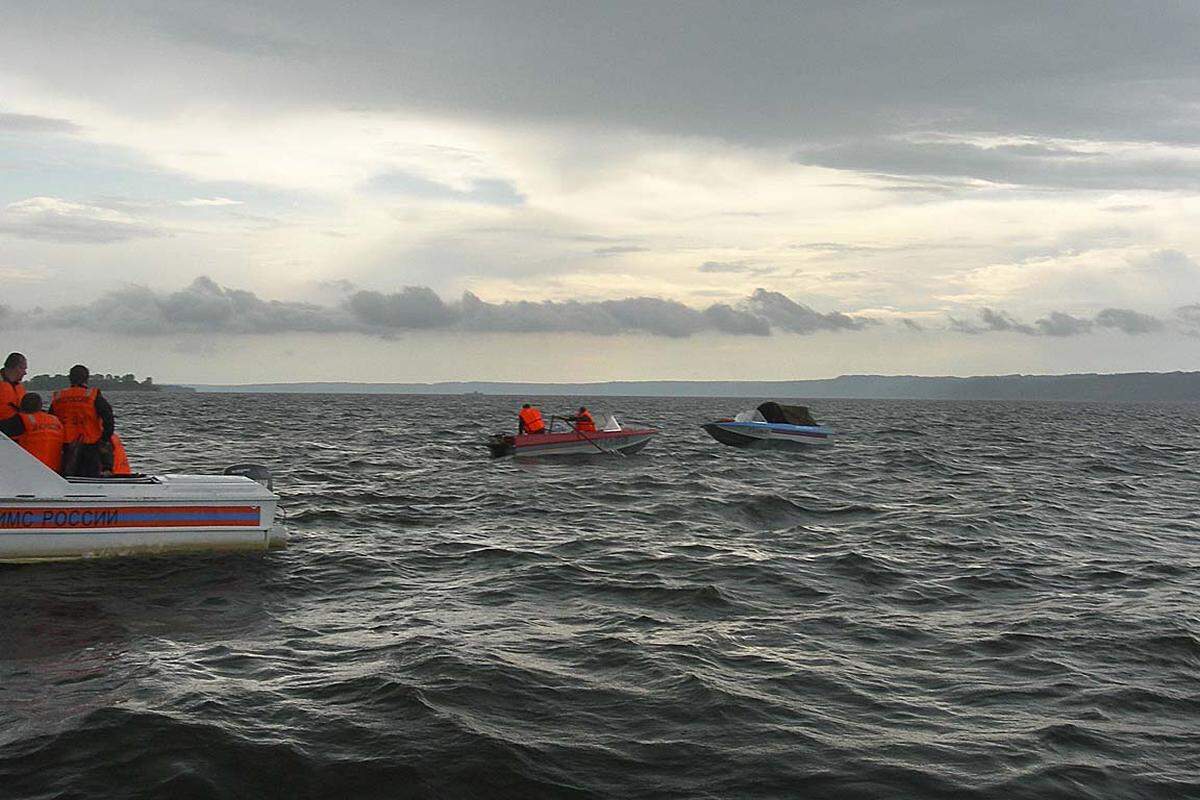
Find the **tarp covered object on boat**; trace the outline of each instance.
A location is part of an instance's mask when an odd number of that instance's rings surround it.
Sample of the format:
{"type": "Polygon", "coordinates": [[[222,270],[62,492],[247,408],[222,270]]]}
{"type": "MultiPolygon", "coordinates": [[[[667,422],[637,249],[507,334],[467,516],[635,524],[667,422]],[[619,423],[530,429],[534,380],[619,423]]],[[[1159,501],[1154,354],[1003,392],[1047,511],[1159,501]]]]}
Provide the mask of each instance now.
{"type": "Polygon", "coordinates": [[[819,425],[809,412],[808,408],[804,406],[782,405],[776,402],[768,401],[759,405],[757,409],[768,423],[777,423],[806,426],[814,426],[819,425]]]}

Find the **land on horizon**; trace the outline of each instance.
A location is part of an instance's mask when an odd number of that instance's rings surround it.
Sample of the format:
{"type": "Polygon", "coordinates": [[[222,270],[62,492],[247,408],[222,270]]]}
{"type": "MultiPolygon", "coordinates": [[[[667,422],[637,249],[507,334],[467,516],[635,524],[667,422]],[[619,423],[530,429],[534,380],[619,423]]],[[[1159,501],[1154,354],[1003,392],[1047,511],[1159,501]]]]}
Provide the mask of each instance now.
{"type": "Polygon", "coordinates": [[[592,396],[739,397],[803,399],[1051,400],[1139,402],[1200,400],[1200,372],[1139,372],[1110,374],[1008,375],[962,377],[930,376],[844,375],[829,379],[781,381],[630,381],[542,383],[486,381],[463,381],[420,383],[304,382],[231,385],[184,384],[200,392],[388,394],[472,394],[530,396],[561,395],[592,396]]]}

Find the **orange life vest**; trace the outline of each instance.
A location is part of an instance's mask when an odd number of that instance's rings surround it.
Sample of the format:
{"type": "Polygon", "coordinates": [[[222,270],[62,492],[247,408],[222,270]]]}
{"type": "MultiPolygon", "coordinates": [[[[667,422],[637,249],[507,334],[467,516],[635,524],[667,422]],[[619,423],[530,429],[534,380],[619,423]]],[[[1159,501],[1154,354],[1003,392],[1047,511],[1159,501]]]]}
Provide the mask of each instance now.
{"type": "Polygon", "coordinates": [[[54,393],[51,407],[52,413],[62,421],[64,429],[64,439],[67,443],[80,442],[87,444],[98,443],[103,433],[103,424],[96,410],[95,402],[100,390],[83,386],[73,386],[54,393]]]}
{"type": "Polygon", "coordinates": [[[524,432],[527,434],[536,434],[544,432],[545,428],[541,413],[535,408],[522,408],[519,414],[519,418],[524,424],[524,432]]]}
{"type": "Polygon", "coordinates": [[[24,413],[20,414],[26,430],[14,440],[48,467],[56,472],[61,470],[64,439],[63,425],[56,416],[41,411],[32,414],[24,413]]]}
{"type": "Polygon", "coordinates": [[[20,403],[25,394],[25,386],[20,383],[14,384],[0,378],[0,420],[8,419],[19,413],[20,403]]]}
{"type": "Polygon", "coordinates": [[[575,427],[576,431],[591,432],[595,432],[596,428],[594,420],[590,413],[586,410],[576,416],[575,427]]]}
{"type": "Polygon", "coordinates": [[[111,439],[113,451],[113,464],[112,475],[130,475],[132,473],[125,449],[121,440],[117,433],[113,432],[111,439]]]}

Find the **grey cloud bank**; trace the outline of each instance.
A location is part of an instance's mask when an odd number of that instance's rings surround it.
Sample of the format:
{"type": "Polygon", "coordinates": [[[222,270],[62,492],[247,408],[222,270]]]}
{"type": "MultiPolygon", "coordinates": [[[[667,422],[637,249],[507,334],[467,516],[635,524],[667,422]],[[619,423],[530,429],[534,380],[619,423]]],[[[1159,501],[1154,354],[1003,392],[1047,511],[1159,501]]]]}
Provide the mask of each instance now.
{"type": "Polygon", "coordinates": [[[1101,311],[1096,318],[1096,324],[1103,327],[1116,329],[1126,333],[1135,335],[1156,332],[1165,328],[1165,324],[1154,316],[1126,309],[1109,308],[1101,311]]]}
{"type": "MultiPolygon", "coordinates": [[[[340,306],[328,306],[262,299],[252,292],[224,287],[205,276],[179,291],[161,293],[142,286],[130,286],[108,292],[88,305],[24,312],[8,309],[0,318],[0,324],[66,328],[76,327],[136,336],[182,333],[274,334],[291,332],[388,334],[409,331],[449,331],[531,333],[581,333],[601,335],[632,333],[678,338],[705,332],[768,337],[773,329],[797,333],[862,330],[872,321],[838,312],[820,313],[781,294],[760,289],[736,307],[718,303],[700,311],[675,301],[646,297],[596,301],[510,301],[491,304],[466,291],[459,302],[446,302],[430,288],[411,286],[392,293],[365,290],[353,291],[340,306]]],[[[349,282],[337,284],[339,289],[351,289],[349,282]]]]}
{"type": "Polygon", "coordinates": [[[355,317],[371,328],[386,330],[425,329],[455,327],[469,331],[524,332],[575,332],[605,335],[634,332],[670,337],[684,337],[710,330],[733,335],[768,335],[773,327],[796,333],[811,333],[823,330],[860,330],[868,321],[837,312],[820,313],[781,294],[760,289],[736,307],[720,303],[699,311],[676,301],[645,297],[597,301],[511,301],[489,304],[468,291],[459,303],[447,303],[425,287],[409,287],[391,294],[362,290],[349,298],[349,307],[355,317]]]}
{"type": "Polygon", "coordinates": [[[163,294],[137,285],[110,291],[88,305],[62,308],[30,314],[33,324],[54,327],[77,327],[138,336],[183,333],[207,333],[266,334],[292,332],[333,332],[354,330],[355,322],[340,310],[301,303],[262,300],[250,292],[222,287],[207,277],[200,277],[183,290],[163,294]]]}
{"type": "MultiPolygon", "coordinates": [[[[978,311],[978,323],[949,317],[949,330],[972,335],[993,332],[1007,332],[1033,336],[1070,337],[1089,333],[1096,327],[1116,330],[1129,335],[1137,335],[1158,332],[1167,329],[1167,324],[1156,316],[1128,309],[1108,308],[1099,311],[1093,319],[1080,318],[1063,312],[1055,311],[1031,325],[1020,322],[1006,312],[984,307],[978,311]]],[[[1175,315],[1186,324],[1190,324],[1197,315],[1192,312],[1197,306],[1186,306],[1176,310],[1175,315]]]]}
{"type": "MultiPolygon", "coordinates": [[[[352,333],[379,335],[425,331],[493,333],[577,333],[607,336],[632,333],[679,339],[703,333],[766,337],[775,331],[804,335],[826,332],[856,332],[885,323],[870,317],[839,312],[819,312],[784,295],[760,288],[736,304],[716,303],[700,310],[669,299],[639,297],[611,300],[518,301],[488,302],[468,291],[457,301],[445,301],[429,287],[409,286],[393,293],[355,289],[346,281],[336,287],[349,293],[341,304],[331,306],[263,299],[252,292],[224,287],[207,277],[199,277],[181,291],[161,292],[142,286],[129,286],[106,293],[89,304],[28,311],[0,307],[0,324],[6,327],[79,328],[139,337],[191,333],[260,334],[309,333],[352,333]]],[[[1055,310],[1029,326],[1006,312],[984,307],[975,322],[948,316],[945,330],[964,334],[1013,333],[1029,336],[1066,337],[1084,335],[1098,328],[1138,335],[1169,330],[1168,323],[1156,316],[1128,309],[1106,308],[1089,320],[1055,310]]],[[[1176,327],[1191,336],[1200,333],[1200,307],[1192,305],[1175,310],[1176,327]]],[[[934,329],[902,317],[896,323],[912,334],[930,335],[934,329]]]]}

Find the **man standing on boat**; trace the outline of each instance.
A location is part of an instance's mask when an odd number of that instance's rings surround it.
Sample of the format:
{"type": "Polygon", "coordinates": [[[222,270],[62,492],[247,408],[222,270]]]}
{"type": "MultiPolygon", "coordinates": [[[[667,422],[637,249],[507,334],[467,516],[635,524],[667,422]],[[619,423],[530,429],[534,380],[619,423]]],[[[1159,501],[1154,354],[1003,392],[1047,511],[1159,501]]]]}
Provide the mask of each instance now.
{"type": "Polygon", "coordinates": [[[111,441],[115,426],[115,420],[111,406],[98,390],[86,386],[91,374],[85,365],[74,365],[69,372],[70,387],[54,393],[50,411],[62,421],[66,445],[63,461],[63,472],[65,476],[98,477],[104,472],[111,472],[113,459],[111,441]]]}
{"type": "Polygon", "coordinates": [[[519,413],[518,430],[518,434],[541,434],[546,432],[545,425],[540,410],[532,406],[528,403],[524,403],[519,413]]]}
{"type": "Polygon", "coordinates": [[[21,383],[27,371],[27,359],[22,353],[13,352],[8,355],[0,372],[0,420],[8,419],[16,415],[19,411],[21,401],[25,394],[25,388],[21,383]]]}

